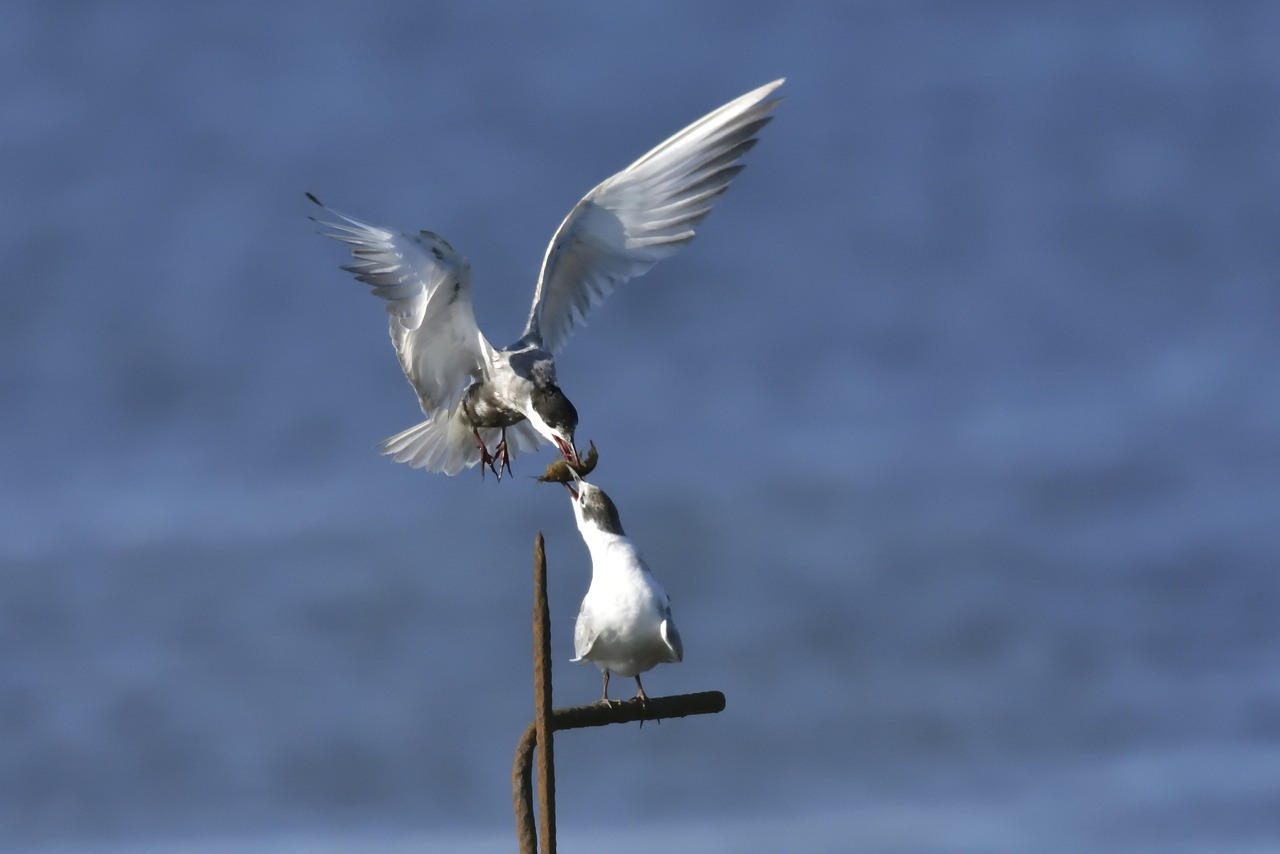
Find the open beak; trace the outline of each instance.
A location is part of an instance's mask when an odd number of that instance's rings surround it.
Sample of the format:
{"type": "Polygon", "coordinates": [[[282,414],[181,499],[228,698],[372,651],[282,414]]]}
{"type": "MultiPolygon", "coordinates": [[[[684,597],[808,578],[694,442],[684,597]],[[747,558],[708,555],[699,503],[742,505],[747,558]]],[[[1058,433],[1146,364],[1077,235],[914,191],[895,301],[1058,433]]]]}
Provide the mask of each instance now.
{"type": "Polygon", "coordinates": [[[580,496],[580,491],[577,487],[581,482],[581,478],[572,466],[567,467],[572,477],[572,483],[567,481],[563,483],[575,502],[579,500],[580,496]]]}
{"type": "Polygon", "coordinates": [[[580,465],[581,463],[576,450],[571,442],[567,442],[558,436],[554,436],[553,438],[557,447],[571,467],[580,465]]]}

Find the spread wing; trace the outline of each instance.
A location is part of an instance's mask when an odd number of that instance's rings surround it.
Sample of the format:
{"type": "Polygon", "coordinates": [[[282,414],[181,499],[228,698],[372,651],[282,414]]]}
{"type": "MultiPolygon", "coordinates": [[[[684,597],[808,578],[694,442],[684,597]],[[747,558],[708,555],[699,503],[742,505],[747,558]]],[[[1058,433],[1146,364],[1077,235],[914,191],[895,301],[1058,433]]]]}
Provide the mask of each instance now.
{"type": "Polygon", "coordinates": [[[768,114],[782,99],[765,100],[784,81],[780,79],[737,98],[691,124],[588,193],[562,222],[547,250],[525,333],[541,340],[544,348],[554,353],[560,351],[575,327],[620,283],[640,275],[693,239],[696,227],[743,167],[736,161],[755,144],[758,131],[772,119],[768,114]]]}
{"type": "Polygon", "coordinates": [[[409,234],[366,223],[324,207],[314,196],[307,196],[339,221],[312,220],[330,230],[320,233],[350,245],[354,262],[341,267],[372,288],[373,294],[386,300],[391,337],[404,373],[418,395],[422,410],[428,415],[455,402],[463,387],[486,370],[493,348],[477,327],[472,307],[469,263],[441,238],[430,232],[409,234]]]}

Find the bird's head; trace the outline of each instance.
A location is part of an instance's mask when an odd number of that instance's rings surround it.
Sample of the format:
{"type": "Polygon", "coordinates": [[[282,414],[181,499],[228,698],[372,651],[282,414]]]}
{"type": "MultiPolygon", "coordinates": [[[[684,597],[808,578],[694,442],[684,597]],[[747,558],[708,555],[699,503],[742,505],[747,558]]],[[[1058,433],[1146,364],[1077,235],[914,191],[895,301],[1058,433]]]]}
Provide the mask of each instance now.
{"type": "Polygon", "coordinates": [[[579,529],[584,531],[589,527],[608,533],[624,535],[617,507],[604,491],[581,478],[570,468],[573,478],[572,482],[566,482],[565,486],[569,493],[579,529]]]}
{"type": "Polygon", "coordinates": [[[570,466],[579,465],[580,461],[574,442],[574,436],[578,420],[576,409],[555,383],[548,383],[544,385],[536,385],[531,395],[531,407],[526,416],[536,431],[558,448],[570,466]]]}

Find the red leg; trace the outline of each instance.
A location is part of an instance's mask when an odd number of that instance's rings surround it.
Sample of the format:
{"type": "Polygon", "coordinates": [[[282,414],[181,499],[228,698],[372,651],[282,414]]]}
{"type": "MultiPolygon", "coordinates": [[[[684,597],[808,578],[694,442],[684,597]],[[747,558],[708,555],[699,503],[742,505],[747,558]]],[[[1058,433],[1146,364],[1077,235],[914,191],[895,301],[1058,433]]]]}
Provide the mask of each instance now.
{"type": "Polygon", "coordinates": [[[648,701],[648,698],[643,688],[639,675],[638,674],[634,677],[637,684],[637,692],[634,699],[638,701],[643,705],[647,705],[648,701]]]}
{"type": "Polygon", "coordinates": [[[483,479],[486,466],[497,475],[499,481],[501,477],[500,472],[496,471],[494,467],[495,459],[489,452],[480,436],[477,428],[473,428],[473,434],[475,438],[480,455],[481,473],[483,479]]]}
{"type": "MultiPolygon", "coordinates": [[[[649,699],[643,688],[639,675],[638,674],[634,677],[637,684],[637,693],[633,699],[633,702],[638,702],[642,707],[647,709],[649,699]]],[[[643,728],[644,719],[641,719],[639,728],[643,728]]],[[[657,719],[659,723],[661,719],[657,719]]]]}
{"type": "Polygon", "coordinates": [[[502,428],[501,439],[495,450],[495,459],[497,463],[496,473],[500,481],[504,468],[508,473],[512,473],[510,465],[510,456],[505,432],[506,428],[502,428]]]}

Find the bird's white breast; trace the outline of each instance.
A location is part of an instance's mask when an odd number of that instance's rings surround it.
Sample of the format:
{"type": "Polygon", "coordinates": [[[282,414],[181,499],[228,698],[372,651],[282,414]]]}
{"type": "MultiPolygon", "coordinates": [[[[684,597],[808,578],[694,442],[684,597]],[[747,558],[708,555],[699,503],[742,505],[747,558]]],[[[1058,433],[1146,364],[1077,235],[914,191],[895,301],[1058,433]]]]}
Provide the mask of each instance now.
{"type": "Polygon", "coordinates": [[[666,593],[645,567],[636,548],[626,537],[593,531],[585,537],[591,552],[593,567],[591,584],[583,601],[580,619],[589,621],[591,627],[590,650],[579,649],[578,654],[619,675],[630,676],[646,671],[658,663],[673,660],[661,630],[663,621],[670,618],[666,593]]]}

